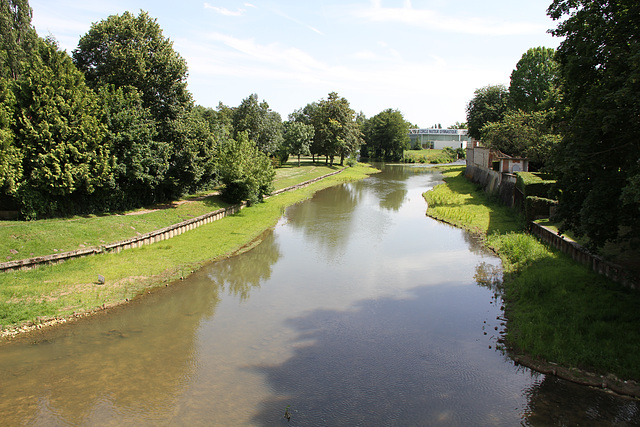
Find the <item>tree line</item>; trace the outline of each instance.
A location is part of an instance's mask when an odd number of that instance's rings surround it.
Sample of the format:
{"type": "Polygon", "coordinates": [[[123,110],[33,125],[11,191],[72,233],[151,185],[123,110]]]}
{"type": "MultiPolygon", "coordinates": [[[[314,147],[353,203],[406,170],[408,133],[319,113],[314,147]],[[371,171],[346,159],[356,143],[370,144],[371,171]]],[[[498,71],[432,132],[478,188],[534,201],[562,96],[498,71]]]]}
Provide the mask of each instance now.
{"type": "Polygon", "coordinates": [[[335,158],[352,162],[367,138],[372,141],[371,150],[381,158],[396,158],[401,155],[402,137],[406,137],[404,118],[399,111],[388,110],[370,121],[353,110],[346,99],[333,92],[325,98],[292,112],[286,122],[254,93],[234,108],[220,103],[215,109],[196,105],[187,87],[188,66],[155,20],[144,11],[136,15],[126,12],[93,24],[70,55],[61,50],[53,38],[40,38],[31,24],[32,11],[27,0],[6,0],[0,8],[0,210],[15,210],[24,219],[125,210],[174,199],[184,194],[221,186],[223,197],[232,203],[241,200],[258,201],[271,191],[275,166],[294,156],[310,155],[331,165],[335,158]],[[395,148],[383,149],[384,125],[397,129],[398,135],[390,137],[395,148]]]}
{"type": "Polygon", "coordinates": [[[640,247],[640,96],[640,41],[640,3],[632,0],[615,0],[604,2],[581,0],[554,0],[546,12],[559,24],[551,33],[563,39],[557,50],[541,47],[529,49],[522,57],[511,74],[510,86],[492,85],[477,89],[467,107],[469,134],[487,146],[511,155],[528,157],[534,168],[552,175],[557,181],[555,195],[559,201],[556,218],[562,223],[562,231],[570,230],[578,236],[586,236],[591,247],[595,249],[613,241],[635,248],[640,247]]]}

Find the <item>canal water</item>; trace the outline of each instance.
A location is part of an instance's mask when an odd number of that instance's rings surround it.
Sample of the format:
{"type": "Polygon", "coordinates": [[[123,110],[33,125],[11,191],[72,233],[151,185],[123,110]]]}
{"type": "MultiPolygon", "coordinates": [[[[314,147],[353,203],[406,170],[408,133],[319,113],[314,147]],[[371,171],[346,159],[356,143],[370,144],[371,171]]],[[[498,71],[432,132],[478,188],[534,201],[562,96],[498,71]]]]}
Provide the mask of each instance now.
{"type": "Polygon", "coordinates": [[[428,218],[422,193],[439,182],[440,175],[423,166],[385,165],[382,172],[368,179],[320,191],[313,199],[290,207],[275,228],[263,234],[261,243],[244,254],[206,266],[186,280],[104,314],[50,332],[28,342],[0,346],[0,425],[123,425],[390,426],[639,425],[640,413],[637,402],[542,375],[515,364],[501,349],[498,341],[505,326],[500,297],[494,287],[501,263],[468,234],[428,218]]]}

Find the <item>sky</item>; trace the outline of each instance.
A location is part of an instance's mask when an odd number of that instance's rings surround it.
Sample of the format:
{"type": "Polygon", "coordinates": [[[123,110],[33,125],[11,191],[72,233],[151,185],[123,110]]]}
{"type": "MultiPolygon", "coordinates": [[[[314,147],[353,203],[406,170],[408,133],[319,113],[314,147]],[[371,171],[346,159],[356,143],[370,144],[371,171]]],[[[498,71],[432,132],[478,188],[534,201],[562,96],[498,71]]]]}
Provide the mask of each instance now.
{"type": "Polygon", "coordinates": [[[351,108],[369,118],[389,108],[399,110],[409,122],[423,128],[441,124],[443,128],[466,120],[466,106],[476,89],[489,85],[503,84],[508,87],[511,73],[522,55],[530,48],[540,46],[557,48],[561,40],[547,33],[557,25],[545,13],[552,0],[515,1],[511,0],[316,0],[251,0],[247,1],[219,0],[29,0],[33,13],[32,23],[41,37],[53,36],[70,55],[81,37],[88,32],[92,24],[127,11],[136,14],[143,10],[156,20],[176,51],[186,60],[189,70],[188,87],[198,105],[215,108],[220,102],[233,108],[254,92],[285,120],[292,111],[327,97],[330,92],[336,92],[349,101],[351,108]]]}

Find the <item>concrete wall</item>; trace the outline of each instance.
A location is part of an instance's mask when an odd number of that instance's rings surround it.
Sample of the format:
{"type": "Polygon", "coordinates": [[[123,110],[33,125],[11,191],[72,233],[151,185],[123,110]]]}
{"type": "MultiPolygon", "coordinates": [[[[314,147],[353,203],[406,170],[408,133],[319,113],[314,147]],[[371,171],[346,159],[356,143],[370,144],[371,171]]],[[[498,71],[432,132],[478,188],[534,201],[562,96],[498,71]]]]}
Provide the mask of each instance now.
{"type": "Polygon", "coordinates": [[[494,171],[490,169],[472,164],[471,164],[468,158],[465,175],[469,180],[482,186],[485,192],[492,194],[497,194],[503,203],[511,208],[514,204],[514,200],[516,188],[516,176],[513,174],[494,171]]]}

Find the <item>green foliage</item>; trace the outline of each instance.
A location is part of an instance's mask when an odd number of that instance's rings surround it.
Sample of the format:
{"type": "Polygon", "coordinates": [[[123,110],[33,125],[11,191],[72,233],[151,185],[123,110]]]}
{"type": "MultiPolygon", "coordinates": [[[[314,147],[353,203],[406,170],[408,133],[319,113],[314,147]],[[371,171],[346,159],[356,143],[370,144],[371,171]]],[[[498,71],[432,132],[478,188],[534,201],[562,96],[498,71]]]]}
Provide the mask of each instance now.
{"type": "Polygon", "coordinates": [[[195,111],[189,110],[183,112],[171,125],[172,152],[166,185],[166,197],[173,198],[190,192],[194,192],[211,186],[216,175],[216,149],[217,143],[209,129],[209,124],[195,111]]]}
{"type": "Polygon", "coordinates": [[[563,38],[556,55],[562,80],[563,98],[567,108],[565,120],[567,124],[562,140],[554,154],[554,171],[557,175],[561,196],[557,214],[564,222],[564,229],[573,230],[577,236],[586,235],[594,247],[600,247],[608,241],[640,238],[640,198],[635,196],[640,193],[640,99],[637,95],[640,91],[640,44],[636,41],[640,30],[640,4],[632,0],[618,0],[603,2],[576,0],[555,0],[549,9],[549,15],[560,23],[553,34],[563,38]]]}
{"type": "Polygon", "coordinates": [[[311,155],[310,147],[314,134],[314,129],[312,125],[294,121],[287,121],[284,125],[285,130],[284,135],[285,146],[288,153],[297,156],[298,162],[298,166],[300,166],[300,157],[303,155],[311,155]]]}
{"type": "Polygon", "coordinates": [[[490,85],[479,89],[474,92],[474,96],[469,102],[466,107],[467,115],[468,135],[476,139],[481,139],[481,130],[485,124],[492,122],[500,122],[507,110],[508,104],[508,91],[504,85],[490,85]]]}
{"type": "Polygon", "coordinates": [[[37,36],[35,31],[31,24],[32,10],[27,0],[3,0],[0,4],[0,76],[14,80],[20,76],[37,41],[37,36]]]}
{"type": "Polygon", "coordinates": [[[402,159],[404,152],[409,146],[409,124],[404,118],[401,112],[397,110],[387,109],[377,114],[367,121],[364,137],[368,156],[372,158],[389,161],[398,161],[402,159]]]}
{"type": "Polygon", "coordinates": [[[101,86],[111,84],[117,87],[130,86],[135,87],[141,95],[143,106],[148,109],[157,123],[160,141],[170,142],[171,122],[177,119],[183,114],[183,110],[190,107],[192,102],[190,94],[187,90],[187,63],[173,48],[173,43],[164,36],[158,23],[142,10],[137,17],[129,12],[118,15],[113,15],[102,21],[93,24],[87,34],[80,38],[77,49],[73,50],[73,57],[77,67],[85,73],[88,85],[96,89],[101,86]]]}
{"type": "Polygon", "coordinates": [[[233,121],[234,137],[237,138],[240,133],[247,132],[249,139],[254,141],[260,150],[267,155],[275,154],[280,148],[283,142],[283,127],[280,115],[276,112],[272,111],[266,101],[259,103],[257,94],[253,94],[243,100],[241,104],[233,112],[233,121]]]}
{"type": "Polygon", "coordinates": [[[16,94],[18,113],[16,136],[16,145],[23,154],[23,166],[24,181],[19,184],[17,194],[24,217],[32,218],[43,215],[58,214],[80,208],[86,197],[109,182],[114,159],[106,142],[106,127],[103,123],[102,112],[97,95],[85,85],[84,76],[75,67],[65,51],[59,51],[55,42],[39,40],[37,54],[19,82],[16,94]]]}
{"type": "Polygon", "coordinates": [[[114,186],[107,191],[112,192],[108,206],[112,209],[126,209],[156,202],[157,190],[166,177],[169,164],[170,147],[167,143],[156,141],[156,125],[148,110],[143,106],[139,92],[133,87],[121,87],[116,89],[114,85],[108,85],[99,89],[99,95],[104,105],[108,130],[108,135],[116,161],[113,173],[114,186]]]}
{"type": "Polygon", "coordinates": [[[0,201],[4,195],[14,195],[18,185],[22,178],[22,151],[15,144],[14,134],[15,124],[14,114],[16,106],[16,102],[14,94],[9,88],[9,81],[0,76],[0,201]]]}
{"type": "Polygon", "coordinates": [[[560,136],[553,131],[552,120],[552,112],[547,111],[527,113],[521,110],[506,113],[501,121],[486,123],[481,130],[482,141],[487,147],[498,150],[511,156],[528,158],[533,168],[541,168],[549,161],[552,150],[560,140],[560,136]]]}
{"type": "Polygon", "coordinates": [[[224,186],[221,193],[224,199],[230,203],[236,203],[244,200],[254,203],[261,201],[263,196],[271,193],[275,172],[268,157],[260,151],[254,142],[248,138],[247,132],[240,132],[236,139],[232,139],[220,144],[218,156],[220,181],[224,186]]]}
{"type": "Polygon", "coordinates": [[[554,59],[555,49],[543,47],[536,47],[528,50],[518,62],[511,75],[509,91],[509,103],[512,110],[520,110],[529,113],[553,107],[556,103],[558,94],[556,88],[558,73],[558,65],[554,59]]]}
{"type": "Polygon", "coordinates": [[[357,151],[362,143],[362,136],[359,125],[355,122],[355,111],[350,108],[349,103],[344,97],[339,97],[336,92],[331,92],[326,100],[322,100],[317,103],[309,104],[301,117],[307,116],[314,129],[314,136],[313,143],[310,149],[313,155],[323,155],[328,157],[330,166],[333,166],[334,156],[340,155],[342,165],[344,158],[357,151]]]}
{"type": "Polygon", "coordinates": [[[522,192],[524,196],[529,196],[548,197],[551,195],[556,182],[555,180],[549,178],[545,175],[539,173],[525,172],[516,172],[516,187],[522,192]]]}
{"type": "Polygon", "coordinates": [[[550,209],[557,205],[557,201],[547,198],[535,196],[526,196],[524,204],[524,214],[526,220],[531,221],[540,218],[549,218],[551,213],[550,209]]]}

